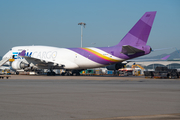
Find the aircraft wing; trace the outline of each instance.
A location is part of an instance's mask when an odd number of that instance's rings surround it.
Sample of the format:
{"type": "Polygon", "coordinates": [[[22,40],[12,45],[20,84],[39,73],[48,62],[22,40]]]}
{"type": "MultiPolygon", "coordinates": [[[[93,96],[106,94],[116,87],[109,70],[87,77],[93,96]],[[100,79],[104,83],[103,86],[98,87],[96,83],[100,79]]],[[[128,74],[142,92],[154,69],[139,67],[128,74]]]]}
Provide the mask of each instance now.
{"type": "Polygon", "coordinates": [[[144,51],[136,48],[129,45],[124,45],[123,44],[121,53],[129,55],[132,55],[136,53],[143,52],[144,52],[144,51]]]}
{"type": "Polygon", "coordinates": [[[25,56],[26,50],[24,50],[18,55],[26,59],[28,61],[32,61],[30,62],[38,64],[38,66],[43,66],[56,67],[63,68],[65,65],[60,64],[50,60],[45,60],[32,57],[28,56],[25,56]]]}

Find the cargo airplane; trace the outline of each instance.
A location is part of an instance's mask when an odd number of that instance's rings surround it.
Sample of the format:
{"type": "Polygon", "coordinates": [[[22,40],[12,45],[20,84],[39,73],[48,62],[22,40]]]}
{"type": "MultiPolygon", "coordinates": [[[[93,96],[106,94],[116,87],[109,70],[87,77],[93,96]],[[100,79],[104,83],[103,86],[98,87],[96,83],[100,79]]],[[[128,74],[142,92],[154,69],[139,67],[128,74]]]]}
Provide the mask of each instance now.
{"type": "Polygon", "coordinates": [[[146,12],[118,44],[110,47],[95,47],[73,48],[61,48],[46,46],[20,46],[14,47],[8,52],[4,55],[2,60],[0,62],[0,66],[4,64],[8,61],[11,61],[11,65],[13,69],[17,70],[22,69],[30,70],[37,69],[49,69],[51,72],[48,73],[48,75],[54,75],[53,69],[63,69],[66,71],[61,75],[80,75],[80,71],[85,69],[92,68],[102,67],[110,65],[114,65],[115,66],[124,61],[141,56],[149,54],[152,50],[150,46],[146,45],[149,36],[154,20],[156,14],[156,10],[151,12],[146,12]]]}

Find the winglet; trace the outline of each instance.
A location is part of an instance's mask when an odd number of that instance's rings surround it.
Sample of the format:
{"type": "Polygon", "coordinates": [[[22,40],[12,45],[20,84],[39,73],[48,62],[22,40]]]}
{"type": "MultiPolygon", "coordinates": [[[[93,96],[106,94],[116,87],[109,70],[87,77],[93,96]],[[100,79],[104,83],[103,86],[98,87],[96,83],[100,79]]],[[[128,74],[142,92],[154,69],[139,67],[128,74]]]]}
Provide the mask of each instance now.
{"type": "Polygon", "coordinates": [[[21,57],[25,56],[26,50],[24,50],[18,55],[21,56],[23,56],[21,57]]]}

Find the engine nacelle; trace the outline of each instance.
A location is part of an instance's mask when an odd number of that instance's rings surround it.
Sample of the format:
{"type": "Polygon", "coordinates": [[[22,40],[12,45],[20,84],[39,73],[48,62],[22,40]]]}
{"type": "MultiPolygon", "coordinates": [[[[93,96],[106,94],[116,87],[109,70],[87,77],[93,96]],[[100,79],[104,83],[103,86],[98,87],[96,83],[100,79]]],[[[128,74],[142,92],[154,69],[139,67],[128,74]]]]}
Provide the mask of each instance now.
{"type": "Polygon", "coordinates": [[[17,60],[13,61],[11,65],[13,69],[18,70],[23,69],[29,67],[29,64],[27,64],[20,60],[17,60]]]}
{"type": "Polygon", "coordinates": [[[125,63],[120,63],[122,62],[118,63],[116,63],[105,67],[109,70],[117,70],[121,68],[125,68],[123,67],[127,64],[125,63]]]}

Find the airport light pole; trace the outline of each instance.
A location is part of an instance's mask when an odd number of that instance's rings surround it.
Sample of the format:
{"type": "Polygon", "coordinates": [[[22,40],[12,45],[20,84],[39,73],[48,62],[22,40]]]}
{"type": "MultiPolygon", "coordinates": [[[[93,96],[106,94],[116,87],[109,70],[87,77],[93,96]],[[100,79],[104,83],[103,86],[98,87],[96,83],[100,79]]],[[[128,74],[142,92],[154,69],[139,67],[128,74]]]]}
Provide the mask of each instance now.
{"type": "Polygon", "coordinates": [[[78,25],[81,25],[81,49],[82,47],[82,42],[83,32],[82,28],[83,30],[83,25],[85,29],[85,27],[86,23],[80,22],[82,23],[78,23],[78,25]]]}

